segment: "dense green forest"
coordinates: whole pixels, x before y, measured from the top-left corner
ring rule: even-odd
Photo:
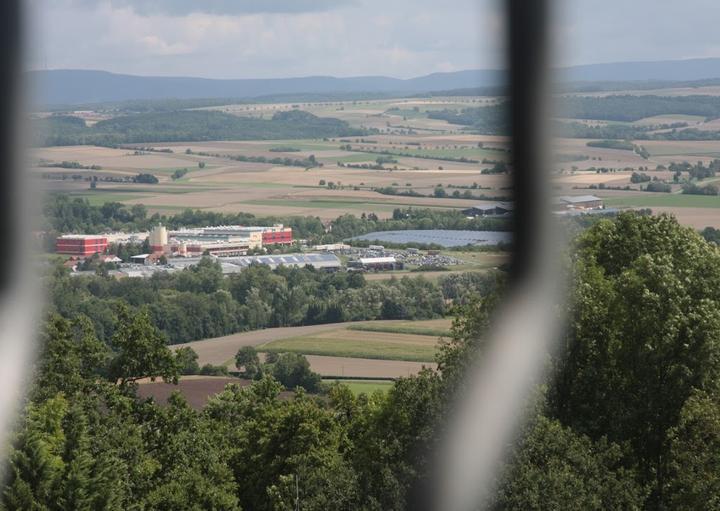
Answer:
[[[428,118],[435,119],[445,120],[450,123],[463,125],[467,126],[474,131],[481,134],[496,135],[505,135],[509,134],[510,128],[510,123],[508,112],[507,103],[500,103],[502,104],[482,107],[474,107],[458,110],[447,109],[438,111],[428,111]]]
[[[634,151],[635,147],[633,143],[623,140],[619,140],[612,139],[608,140],[591,141],[586,144],[589,147],[595,147],[615,149],[624,150]]]
[[[281,386],[268,374],[249,387],[229,386],[201,411],[194,411],[176,394],[165,408],[135,397],[133,378],[150,374],[176,382],[180,368],[146,313],[121,308],[109,345],[98,341],[91,322],[81,316],[71,321],[52,315],[45,325],[35,383],[11,444],[8,478],[2,492],[3,509],[119,510],[130,509],[179,510],[219,509],[292,510],[299,500],[301,510],[413,510],[412,489],[424,486],[435,461],[431,453],[472,357],[484,355],[483,339],[502,287],[494,286],[479,292],[457,310],[451,338],[440,345],[437,371],[427,370],[416,376],[398,379],[389,392],[355,396],[344,386],[333,387],[322,400],[300,390],[293,398],[280,397]],[[692,510],[720,508],[720,275],[719,249],[668,216],[623,215],[598,221],[576,238],[568,255],[572,273],[567,325],[557,350],[547,355],[548,376],[527,404],[529,417],[508,459],[497,473],[497,489],[489,508],[511,510],[542,509],[665,509]]]
[[[132,308],[147,308],[152,323],[174,344],[261,328],[378,319],[429,319],[443,316],[447,311],[445,300],[466,301],[476,288],[487,288],[485,275],[472,273],[442,277],[435,283],[420,276],[368,283],[360,273],[328,273],[307,268],[278,267],[275,271],[264,265],[254,265],[243,271],[223,278],[220,264],[207,257],[197,265],[175,273],[158,272],[149,278],[131,278],[117,279],[105,275],[101,267],[97,275],[71,276],[61,265],[53,269],[47,285],[51,310],[69,319],[82,314],[90,319],[99,338],[107,341],[114,334],[115,306],[121,302]]]
[[[349,127],[347,122],[332,118],[321,118],[304,111],[296,110],[275,113],[270,120],[251,117],[236,116],[217,111],[199,110],[166,111],[121,116],[98,122],[89,128],[81,118],[60,115],[34,120],[33,126],[37,144],[43,146],[74,145],[89,145],[112,146],[128,143],[149,143],[183,141],[306,139],[363,135],[365,131]]]
[[[589,125],[578,122],[555,121],[552,125],[554,136],[569,138],[588,138],[634,140],[676,140],[680,141],[705,140],[720,140],[720,131],[703,130],[695,128],[683,128],[687,123],[675,123],[670,125],[648,126],[638,126],[623,124]],[[657,128],[665,130],[656,132]]]
[[[557,107],[561,117],[583,119],[633,122],[648,117],[669,114],[697,115],[709,119],[720,117],[720,97],[705,95],[674,96],[636,95],[609,95],[600,97],[588,96],[565,96],[560,99]]]

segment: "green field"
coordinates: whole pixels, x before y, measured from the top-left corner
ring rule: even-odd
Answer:
[[[695,122],[701,122],[705,120],[705,116],[682,114],[662,114],[659,115],[648,117],[635,121],[630,124],[639,125],[643,125],[664,124],[674,122],[686,122],[690,123]]]
[[[396,148],[388,149],[389,153],[387,156],[409,157],[436,158],[440,159],[447,158],[460,158],[464,157],[468,159],[480,161],[486,158],[490,160],[506,161],[510,158],[509,153],[502,151],[496,151],[485,149],[468,147],[450,148],[441,148],[425,149],[409,148],[405,150],[404,146]],[[375,158],[382,155],[371,151],[365,153]]]
[[[264,141],[253,143],[253,146],[262,147],[266,149],[282,146],[287,146],[292,147],[301,151],[319,151],[331,149],[337,149],[337,143],[311,140],[272,140],[270,141]]]
[[[389,204],[380,204],[376,206],[377,203],[339,200],[319,200],[315,199],[301,200],[269,199],[259,199],[257,200],[244,201],[248,204],[271,206],[299,207],[306,208],[333,209],[343,209],[347,208],[367,211],[371,209],[375,210],[392,211],[396,206]],[[368,207],[373,204],[372,208]]]
[[[720,208],[720,196],[709,196],[678,194],[663,194],[665,195],[647,193],[643,195],[636,195],[625,197],[613,197],[604,199],[606,206],[637,207],[683,207],[706,208]]]
[[[393,386],[394,382],[387,380],[324,380],[322,382],[331,384],[338,383],[347,386],[356,396],[360,394],[371,394],[377,391],[386,392]]]
[[[500,251],[469,251],[465,252],[461,251],[445,250],[441,254],[462,260],[465,263],[451,267],[452,270],[468,270],[491,269],[509,261],[509,253]]]
[[[417,111],[410,109],[402,109],[398,110],[389,110],[384,113],[390,115],[400,116],[405,118],[409,120],[410,119],[427,118],[427,113],[424,111]]]
[[[422,326],[421,322],[416,322],[420,324],[415,325],[411,322],[399,323],[389,323],[373,322],[373,323],[353,325],[348,326],[348,330],[375,332],[382,332],[404,334],[432,336],[435,337],[446,337],[450,336],[450,332],[449,328]]]
[[[375,162],[378,157],[383,155],[370,154],[368,153],[351,153],[346,156],[336,157],[322,157],[318,159],[333,163],[335,162],[348,163],[354,163]]]
[[[308,355],[315,355],[372,359],[429,362],[434,361],[438,338],[426,335],[417,335],[377,332],[352,331],[347,329],[340,329],[318,334],[288,338],[274,341],[257,347],[259,352],[293,352]]]

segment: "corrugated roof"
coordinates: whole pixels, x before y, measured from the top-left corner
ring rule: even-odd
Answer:
[[[249,266],[254,263],[267,265],[273,268],[283,265],[286,266],[300,266],[311,265],[317,267],[337,267],[341,266],[340,260],[334,254],[324,253],[312,253],[308,254],[297,254],[275,255],[220,257],[213,258],[221,264],[225,273],[229,273],[233,267],[238,271]],[[174,258],[169,260],[170,265],[180,268],[191,266],[197,264],[202,258]]]
[[[587,202],[601,201],[602,199],[593,195],[581,195],[579,196],[563,196],[559,197],[559,200],[564,202],[573,203],[573,204]]]
[[[387,257],[382,257],[360,258],[359,260],[361,264],[387,264],[396,262],[396,258],[392,256]]]

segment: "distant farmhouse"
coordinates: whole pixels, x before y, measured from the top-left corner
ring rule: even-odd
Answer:
[[[514,209],[514,203],[494,203],[496,204],[481,205],[475,206],[461,211],[464,215],[469,217],[492,216],[509,215]]]
[[[556,211],[570,210],[577,209],[587,210],[602,209],[603,207],[603,203],[602,199],[593,195],[581,195],[579,196],[562,196],[555,199],[553,206]]]
[[[593,195],[582,195],[578,196],[565,196],[557,197],[553,202],[553,210],[559,214],[563,214],[569,212],[589,212],[595,210],[602,210],[604,206],[602,199]],[[507,202],[495,203],[478,205],[461,211],[465,216],[470,217],[505,216],[511,214],[515,208],[514,203]]]

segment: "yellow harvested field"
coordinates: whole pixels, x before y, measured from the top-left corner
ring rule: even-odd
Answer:
[[[700,156],[709,154],[711,155],[720,153],[720,141],[643,141],[642,144],[651,154],[653,160],[672,161],[679,161],[688,160],[688,156],[696,155]]]
[[[57,160],[76,161],[80,159],[98,157],[106,158],[111,157],[121,157],[130,153],[126,150],[92,146],[61,146],[59,147],[52,147],[38,148],[33,151],[33,155],[39,158],[50,160]]]
[[[553,145],[552,149],[555,154],[562,154],[583,155],[590,158],[582,161],[564,162],[554,165],[558,168],[562,168],[569,169],[574,166],[580,169],[587,169],[591,167],[606,167],[615,168],[636,167],[648,165],[648,161],[631,151],[623,150],[592,147],[587,146],[588,139],[577,139],[557,138],[553,140]]]
[[[382,360],[340,357],[307,355],[312,370],[324,376],[362,377],[381,378],[395,378],[411,376],[421,371],[424,367],[436,370],[437,364],[430,362],[416,362],[389,360]]]
[[[66,147],[58,147],[44,148],[33,151],[33,156],[37,158],[56,162],[67,161],[75,161],[84,165],[98,165],[110,169],[149,169],[174,168],[188,166],[197,166],[197,160],[183,154],[147,153],[140,155],[135,155],[133,151],[125,149],[116,149],[91,146],[68,146]]]
[[[629,181],[631,173],[605,173],[586,172],[567,175],[559,175],[554,177],[554,180],[561,183],[584,185],[604,183],[616,186],[623,185],[630,182]]]
[[[717,228],[720,228],[720,209],[714,208],[671,207],[652,207],[653,214],[669,213],[675,216],[682,225],[689,226],[698,229],[702,229],[709,226]]]

